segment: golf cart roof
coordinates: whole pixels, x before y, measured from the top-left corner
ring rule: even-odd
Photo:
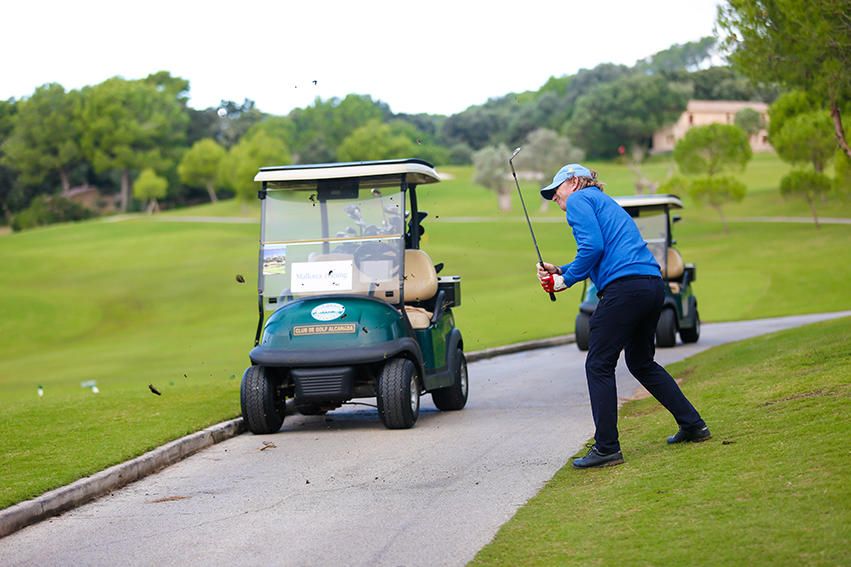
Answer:
[[[371,161],[292,165],[282,166],[262,167],[253,180],[259,182],[292,183],[299,186],[302,182],[329,179],[347,179],[356,178],[375,183],[380,183],[382,179],[388,181],[397,180],[404,174],[408,183],[418,185],[441,181],[432,164],[420,159],[411,158],[406,159]]]
[[[616,202],[623,208],[633,208],[656,207],[667,206],[671,208],[683,208],[682,202],[678,196],[669,194],[663,195],[646,195],[624,196],[613,197]]]

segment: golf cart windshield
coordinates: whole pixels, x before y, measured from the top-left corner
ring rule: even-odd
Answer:
[[[625,209],[635,222],[648,247],[661,267],[666,270],[668,249],[672,244],[670,230],[669,213],[671,209],[679,209],[683,206],[681,200],[676,195],[664,194],[623,196],[615,197],[616,202]]]
[[[268,182],[263,203],[260,267],[260,288],[265,309],[273,310],[290,301],[311,295],[366,295],[395,303],[399,303],[404,251],[404,231],[405,205],[400,176],[392,180],[385,178],[372,184],[368,180],[336,179],[306,182],[297,185]]]
[[[665,209],[641,209],[639,214],[633,218],[649,248],[656,260],[661,266],[665,266],[666,248],[668,240],[668,218]]]

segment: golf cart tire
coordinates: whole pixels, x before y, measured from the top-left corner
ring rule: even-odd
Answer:
[[[589,349],[590,333],[590,316],[583,312],[577,314],[575,325],[575,339],[577,347],[581,351],[586,351]]]
[[[679,334],[682,341],[687,344],[698,342],[700,335],[700,320],[699,313],[695,307],[694,314],[695,312],[695,323],[693,328],[684,328],[680,329]]]
[[[399,357],[391,359],[384,365],[379,377],[377,387],[377,402],[379,414],[385,426],[389,429],[409,429],[415,424],[419,413],[419,386],[416,365],[408,359]]]
[[[276,392],[276,386],[267,373],[265,367],[254,365],[245,370],[241,385],[241,402],[242,416],[248,430],[255,434],[269,434],[279,431],[284,421],[285,410]]]
[[[441,411],[455,411],[463,409],[467,403],[469,386],[466,359],[462,350],[458,348],[455,359],[454,379],[453,384],[447,387],[438,389],[431,392],[434,405]]]
[[[660,315],[656,330],[656,345],[662,348],[666,348],[675,346],[677,329],[676,314],[675,310],[671,308],[664,308]]]

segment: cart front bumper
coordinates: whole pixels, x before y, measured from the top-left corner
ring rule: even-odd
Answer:
[[[269,367],[284,367],[293,368],[343,366],[366,364],[384,361],[403,353],[412,354],[421,369],[424,366],[420,347],[414,338],[404,337],[376,345],[369,345],[355,348],[335,349],[279,349],[262,346],[256,347],[250,351],[249,356],[252,364]]]

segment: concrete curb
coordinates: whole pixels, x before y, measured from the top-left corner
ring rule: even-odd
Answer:
[[[203,430],[175,440],[133,459],[76,481],[68,485],[45,493],[33,499],[22,502],[0,511],[0,539],[27,526],[77,507],[176,463],[203,449],[243,433],[246,429],[241,417],[214,425]],[[472,362],[529,350],[557,346],[574,342],[574,335],[565,335],[553,338],[529,341],[467,353],[467,361]],[[295,410],[288,402],[287,413],[291,413]]]
[[[471,362],[524,351],[558,346],[575,342],[575,334],[570,334],[544,339],[534,340],[498,347],[472,352],[466,354],[467,361]]]
[[[131,460],[78,480],[66,486],[53,490],[33,499],[22,502],[0,511],[0,539],[29,525],[76,507],[171,465],[205,448],[239,434],[245,429],[240,417],[207,428],[168,443]]]

